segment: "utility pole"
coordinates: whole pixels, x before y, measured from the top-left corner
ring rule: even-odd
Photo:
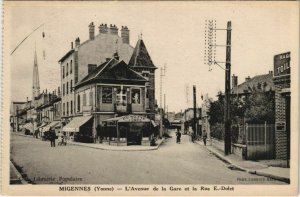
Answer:
[[[162,109],[162,79],[165,75],[166,71],[166,65],[163,66],[165,67],[161,67],[160,80],[160,117],[161,115],[160,123],[160,137],[162,137],[163,131],[163,113],[164,113]]]
[[[230,92],[231,86],[230,88],[231,72],[231,21],[228,21],[227,24],[227,32],[226,51],[226,61],[225,80],[225,111],[224,115],[225,131],[225,144],[224,142],[225,148],[225,155],[227,155],[231,153],[231,126],[230,107]]]
[[[221,69],[225,70],[225,97],[224,120],[224,127],[225,131],[224,142],[224,151],[225,155],[227,155],[231,153],[231,126],[230,105],[231,105],[230,100],[230,92],[231,86],[230,82],[231,78],[231,32],[232,30],[231,21],[227,21],[227,28],[221,29],[217,29],[215,20],[207,20],[205,26],[208,30],[205,31],[205,43],[204,58],[205,64],[209,64],[209,71],[211,71],[212,70],[211,65],[216,65],[220,67]],[[227,36],[226,45],[217,45],[216,42],[216,30],[226,30],[227,34]],[[215,61],[216,47],[226,47],[226,61],[224,62]],[[225,63],[225,68],[224,68],[218,63]]]
[[[193,124],[194,122],[194,133],[195,135],[199,134],[197,132],[197,119],[196,104],[196,87],[197,86],[193,85],[193,108],[194,116],[193,120],[194,118]]]

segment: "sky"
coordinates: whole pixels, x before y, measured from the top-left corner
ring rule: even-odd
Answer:
[[[195,85],[197,90],[197,105],[201,106],[201,95],[207,95],[214,99],[218,91],[224,91],[225,71],[217,66],[213,66],[211,72],[204,62],[205,20],[216,20],[217,28],[226,28],[227,21],[232,21],[232,52],[231,56],[232,62],[231,73],[238,76],[238,83],[244,82],[246,77],[269,73],[273,68],[273,58],[275,54],[291,51],[291,66],[299,62],[299,19],[298,2],[222,2],[216,1],[210,2],[177,2],[118,2],[114,1],[96,2],[73,2],[68,1],[59,3],[46,2],[5,2],[5,17],[4,26],[9,36],[4,39],[11,77],[11,101],[25,101],[27,97],[32,98],[32,76],[35,47],[37,51],[41,90],[54,91],[60,84],[60,68],[58,61],[70,48],[76,37],[80,37],[81,42],[88,40],[88,26],[90,22],[94,22],[97,33],[100,23],[114,24],[120,28],[126,25],[130,30],[130,43],[134,48],[141,32],[142,37],[154,64],[158,67],[156,71],[156,98],[159,105],[160,101],[160,68],[166,65],[166,73],[162,80],[162,91],[166,96],[166,105],[169,111],[179,111],[188,107],[192,107],[192,86]],[[222,45],[226,44],[226,31],[219,30],[217,34],[217,44]],[[217,61],[225,62],[225,47],[217,47]],[[13,54],[9,55],[23,39],[41,24],[45,24],[28,37]],[[45,38],[42,37],[42,32],[45,32]],[[46,58],[42,58],[45,50]],[[185,92],[188,85],[189,92]]]

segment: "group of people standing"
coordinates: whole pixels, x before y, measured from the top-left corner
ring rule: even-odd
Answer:
[[[176,143],[180,143],[181,139],[181,133],[179,128],[177,128],[176,137]],[[208,133],[204,130],[202,133],[202,139],[205,146],[206,146],[207,134]],[[190,132],[191,140],[194,144],[195,138],[196,140],[196,136],[195,132],[191,131],[193,132]]]

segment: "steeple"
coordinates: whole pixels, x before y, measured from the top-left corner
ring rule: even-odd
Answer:
[[[36,96],[37,98],[40,94],[40,89],[39,78],[38,67],[37,58],[36,47],[35,49],[34,60],[33,75],[33,79],[32,94],[33,94],[32,96],[32,100],[33,102]]]

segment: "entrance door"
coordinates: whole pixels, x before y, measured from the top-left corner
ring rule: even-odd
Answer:
[[[141,145],[142,137],[142,133],[143,123],[129,123],[129,129],[127,135],[127,145]]]

